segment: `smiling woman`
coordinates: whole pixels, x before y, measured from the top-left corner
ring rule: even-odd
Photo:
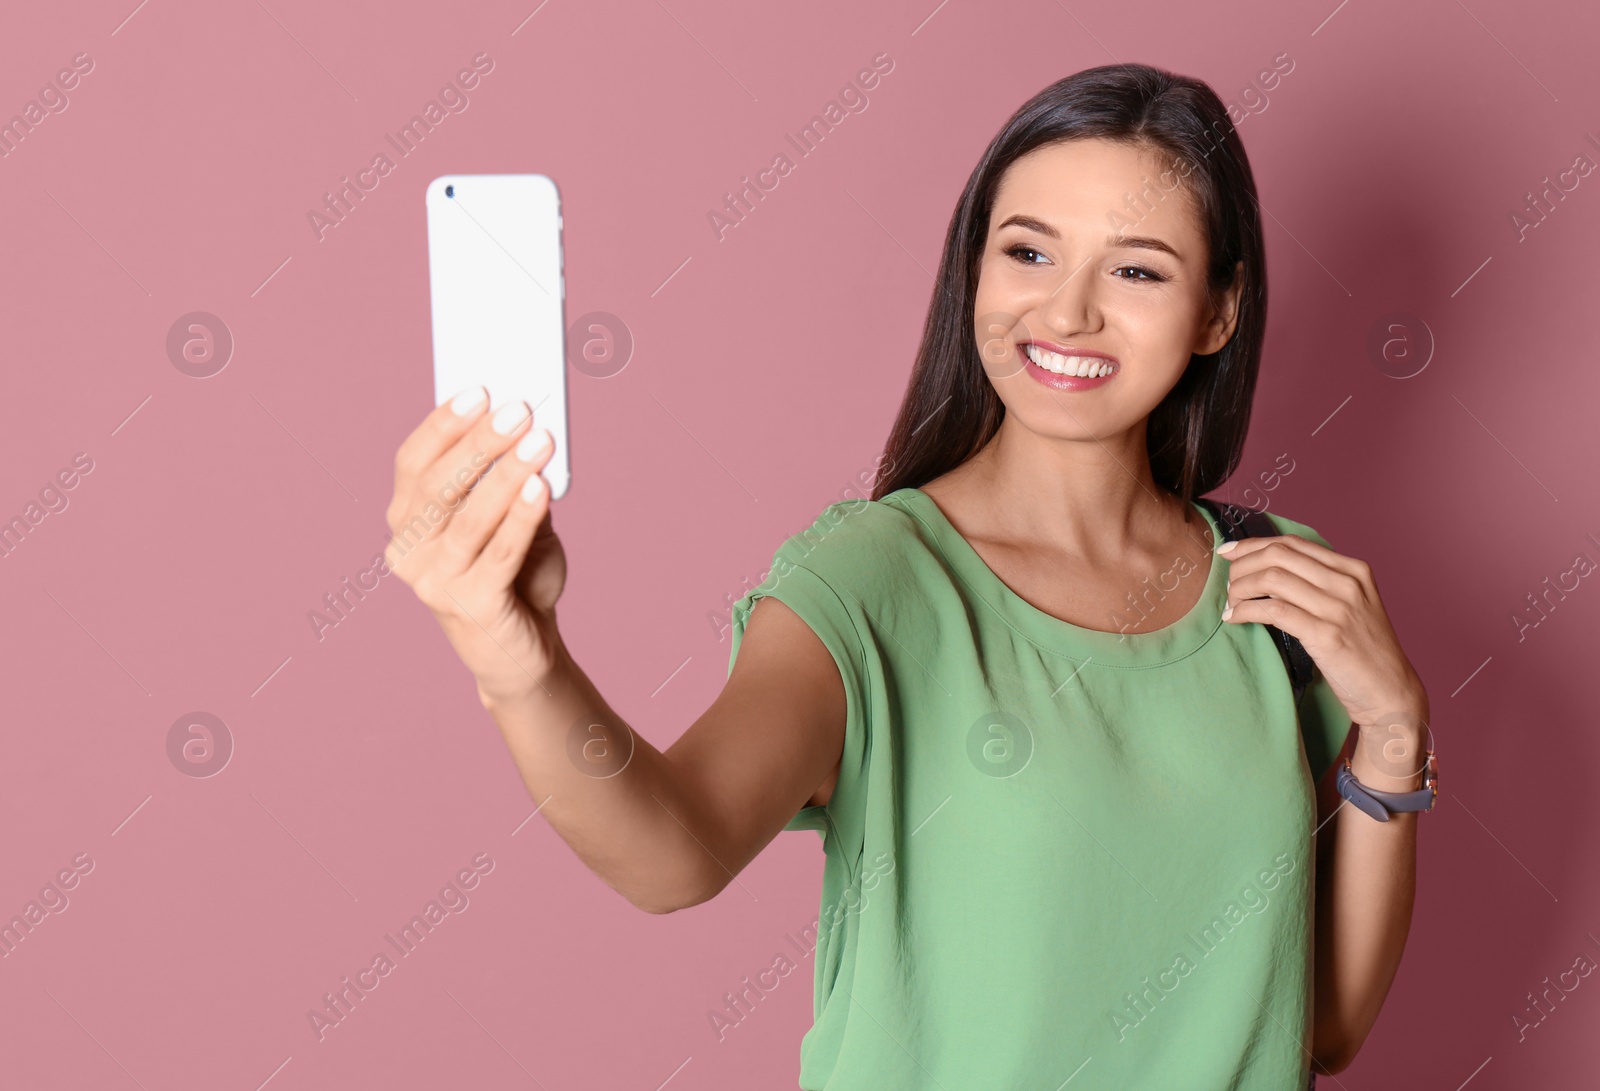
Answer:
[[[823,833],[826,901],[875,850],[894,848],[901,862],[880,893],[881,910],[818,942],[814,1024],[802,1044],[801,1087],[1183,1087],[1282,1090],[1348,1065],[1383,1001],[1409,924],[1411,827],[1373,832],[1329,821],[1332,772],[1365,697],[1413,710],[1422,688],[1389,632],[1365,661],[1341,660],[1328,639],[1364,573],[1308,526],[1273,514],[1277,534],[1214,556],[1221,533],[1197,500],[1238,468],[1261,354],[1267,295],[1260,221],[1250,163],[1218,97],[1203,83],[1137,64],[1081,71],[1048,87],[1010,118],[975,168],[952,217],[923,338],[870,502],[802,559],[792,537],[774,556],[791,574],[753,592],[734,609],[734,655],[761,599],[778,598],[826,645],[843,679],[846,709],[841,760],[787,827]],[[1271,859],[1284,875],[1275,899],[1161,1007],[1159,1028],[1132,1035],[1105,1013],[1144,1003],[1126,992]],[[1348,698],[1321,673],[1296,702],[1264,622],[1292,631]],[[1149,588],[1188,551],[1196,578]],[[1387,788],[1408,784],[1357,758],[1357,773]],[[1139,632],[1107,622],[1132,604],[1140,610]],[[1335,835],[1365,859],[1334,858]],[[1286,572],[1312,595],[1283,587]]]
[[[1222,102],[1206,84],[1141,64],[1085,70],[1040,90],[993,137],[955,206],[923,335],[870,498],[842,499],[777,548],[767,579],[731,606],[729,679],[714,704],[663,752],[611,709],[560,637],[555,610],[568,570],[538,473],[549,454],[495,428],[485,407],[438,406],[400,448],[388,525],[398,535],[475,456],[502,465],[391,566],[435,613],[502,732],[538,810],[589,867],[640,909],[676,912],[717,897],[782,829],[818,831],[824,854],[811,1027],[802,1041],[799,1086],[810,1091],[1030,1088],[1286,1091],[1348,1065],[1375,1022],[1402,954],[1413,901],[1415,829],[1427,696],[1390,626],[1367,564],[1335,552],[1313,528],[1272,512],[1272,532],[1219,546],[1223,527],[1201,499],[1238,468],[1262,349],[1267,291],[1252,169]],[[1301,693],[1291,685],[1269,626],[1298,640],[1318,671]],[[1179,990],[1161,971],[1198,931],[1202,951]],[[1364,809],[1338,807],[1335,781],[1372,788]],[[1236,904],[1269,865],[1273,897]],[[1137,633],[1115,616],[1132,601],[1141,613]],[[1129,992],[1156,970],[1155,993]]]

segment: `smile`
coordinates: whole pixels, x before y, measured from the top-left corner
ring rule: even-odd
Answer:
[[[1019,354],[1027,364],[1026,371],[1038,381],[1054,388],[1078,390],[1101,385],[1118,372],[1119,364],[1106,357],[1062,354],[1047,350],[1034,343],[1029,342],[1019,345]]]

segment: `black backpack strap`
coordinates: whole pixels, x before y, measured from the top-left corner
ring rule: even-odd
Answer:
[[[1212,514],[1222,531],[1224,542],[1251,537],[1278,536],[1280,532],[1267,513],[1208,498],[1199,498],[1196,502]],[[1269,624],[1267,629],[1283,658],[1290,680],[1296,707],[1315,674],[1315,664],[1298,639]]]

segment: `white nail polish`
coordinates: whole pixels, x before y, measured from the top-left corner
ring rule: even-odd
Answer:
[[[529,432],[518,444],[516,448],[516,457],[525,462],[531,462],[554,442],[547,429],[540,428]]]
[[[464,416],[469,414],[483,403],[486,397],[486,392],[482,386],[469,388],[459,393],[451,400],[451,407],[454,413]]]
[[[500,434],[508,434],[515,430],[529,414],[529,409],[525,402],[518,401],[511,404],[504,406],[494,414],[492,424],[493,430]]]
[[[543,485],[543,478],[536,474],[529,477],[522,487],[521,492],[522,499],[529,502],[535,501]]]

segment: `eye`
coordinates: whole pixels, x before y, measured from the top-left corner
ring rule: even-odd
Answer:
[[[1034,261],[1022,258],[1020,255],[1024,253],[1043,256],[1038,250],[1026,244],[1016,244],[1004,250],[1003,252],[1024,264],[1041,264]]]
[[[1152,283],[1164,282],[1168,278],[1152,270],[1137,265],[1121,266],[1112,272],[1119,274],[1126,272],[1131,272],[1137,274],[1136,276],[1120,277],[1132,281],[1140,281]]]
[[[1142,266],[1128,265],[1112,270],[1118,278],[1135,282],[1154,283],[1165,282],[1168,278],[1160,273]],[[1022,264],[1033,265],[1048,264],[1048,259],[1038,250],[1030,245],[1019,243],[1007,248],[1002,252]]]

